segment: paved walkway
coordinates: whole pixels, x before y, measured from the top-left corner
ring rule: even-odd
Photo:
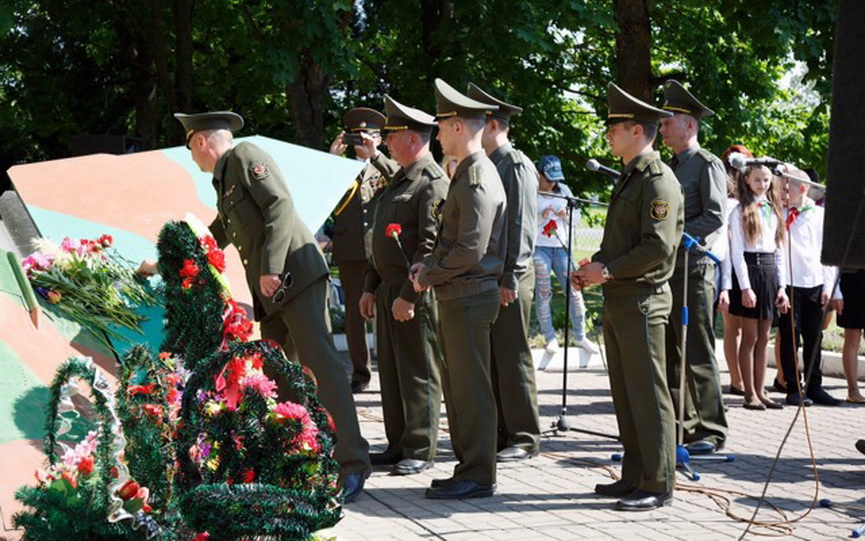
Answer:
[[[450,476],[454,462],[446,431],[441,432],[440,453],[434,468],[417,476],[395,477],[377,470],[367,482],[366,492],[346,508],[345,517],[335,528],[323,532],[344,541],[375,540],[546,540],[597,539],[696,540],[737,539],[745,532],[746,524],[732,517],[750,518],[777,450],[797,412],[796,408],[759,412],[742,409],[740,397],[728,397],[730,432],[727,451],[736,455],[732,463],[696,463],[700,482],[692,482],[680,473],[673,506],[647,513],[623,513],[612,510],[612,500],[594,496],[593,485],[616,478],[620,467],[609,458],[622,449],[615,440],[575,431],[543,439],[541,456],[524,462],[499,465],[497,492],[493,498],[446,502],[423,499],[424,490],[433,478]],[[846,405],[834,408],[812,406],[806,413],[817,464],[818,487],[809,455],[804,416],[799,415],[767,492],[767,503],[777,506],[778,512],[764,504],[757,519],[769,523],[802,518],[797,522],[776,528],[752,528],[746,539],[757,539],[769,535],[790,539],[838,539],[848,537],[853,529],[865,522],[865,458],[852,447],[856,439],[865,436],[865,408]],[[606,373],[601,367],[569,374],[568,417],[573,427],[603,433],[617,433]],[[356,397],[363,431],[374,450],[383,450],[385,443],[376,376],[370,390]],[[551,426],[561,411],[562,374],[539,372],[538,378],[542,425]],[[808,514],[814,498],[860,505],[857,510],[816,507]],[[827,377],[826,388],[837,397],[844,398],[843,380]]]

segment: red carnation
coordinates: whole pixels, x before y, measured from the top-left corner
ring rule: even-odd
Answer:
[[[111,235],[105,234],[100,237],[99,238],[97,242],[103,247],[106,248],[111,247],[113,243],[113,239]]]
[[[80,474],[85,476],[89,476],[92,472],[94,467],[94,459],[92,456],[88,456],[81,459],[78,464],[77,469]]]
[[[183,279],[182,284],[182,289],[190,289],[195,283],[195,279],[192,277],[187,277]]]
[[[145,404],[141,407],[145,413],[151,416],[155,417],[159,419],[162,417],[163,411],[160,405],[149,404]]]
[[[183,266],[179,272],[180,277],[187,278],[195,278],[199,272],[199,268],[193,259],[185,259],[183,265]]]
[[[388,237],[398,238],[402,231],[401,225],[398,223],[391,223],[386,226],[385,234],[387,238]]]
[[[551,220],[546,224],[544,225],[542,233],[544,235],[551,238],[552,236],[556,234],[557,230],[557,224],[555,220]]]
[[[217,248],[215,248],[207,253],[208,262],[220,273],[224,272],[226,267],[225,260],[225,256],[223,251]]]
[[[210,236],[211,235],[207,235],[201,238],[201,243],[206,250],[204,251],[208,252],[219,249],[214,237]]]
[[[242,472],[241,476],[243,484],[244,483],[251,483],[254,481],[255,477],[255,471],[252,469],[247,469]]]

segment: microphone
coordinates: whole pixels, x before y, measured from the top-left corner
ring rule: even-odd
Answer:
[[[735,168],[740,169],[751,166],[764,166],[772,168],[785,163],[781,161],[773,158],[763,158],[759,159],[749,158],[741,153],[735,152],[728,155],[728,161],[731,166]]]
[[[703,255],[708,257],[716,263],[721,265],[721,260],[713,253],[701,245],[699,243],[698,239],[683,231],[683,245],[685,250],[692,251],[700,255]]]
[[[594,172],[600,172],[605,173],[616,180],[620,176],[620,172],[605,166],[601,164],[595,159],[589,159],[585,164],[587,169]]]

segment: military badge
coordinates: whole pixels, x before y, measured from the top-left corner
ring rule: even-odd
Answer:
[[[260,181],[266,179],[270,175],[269,170],[265,164],[260,162],[254,162],[248,168],[251,175],[253,179]]]
[[[651,202],[650,209],[650,214],[653,219],[658,221],[662,221],[668,218],[669,214],[669,203],[665,201],[657,200]]]
[[[445,201],[442,197],[433,203],[431,210],[433,218],[440,222],[443,216],[443,206]]]

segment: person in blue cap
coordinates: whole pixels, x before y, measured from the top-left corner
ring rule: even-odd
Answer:
[[[553,292],[552,273],[554,272],[562,290],[570,292],[570,316],[576,345],[590,353],[598,353],[597,345],[586,337],[585,324],[585,306],[582,294],[568,286],[567,265],[567,255],[568,230],[570,217],[566,200],[549,194],[568,196],[574,195],[565,183],[560,160],[557,156],[548,155],[542,157],[538,164],[540,179],[537,200],[537,239],[533,258],[535,270],[535,309],[537,318],[546,343],[545,349],[549,353],[555,353],[559,347],[552,319],[550,304]],[[555,222],[555,230],[550,226],[550,222]]]

